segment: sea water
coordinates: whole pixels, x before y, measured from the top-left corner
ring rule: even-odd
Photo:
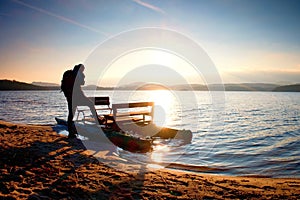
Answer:
[[[154,152],[144,155],[130,153],[123,151],[119,151],[120,157],[142,160],[152,158],[153,162],[169,164],[176,166],[187,167],[191,170],[236,175],[251,175],[277,177],[300,177],[300,93],[250,92],[221,92],[187,91],[179,91],[173,92],[162,91],[85,91],[88,96],[110,96],[112,103],[144,101],[155,101],[154,122],[159,125],[180,129],[192,130],[193,134],[192,144],[181,145],[170,143],[155,148]],[[0,119],[18,123],[55,125],[54,117],[67,118],[67,105],[63,94],[58,91],[0,91]]]

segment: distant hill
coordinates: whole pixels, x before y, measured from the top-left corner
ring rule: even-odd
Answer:
[[[146,85],[150,85],[144,82],[133,82],[135,83],[131,83],[123,85],[116,87],[117,90],[134,90],[138,88],[144,87]]]
[[[238,83],[236,84],[223,84],[225,85],[219,84],[211,84],[207,86],[208,85],[196,84],[185,84],[169,86],[169,88],[173,90],[184,91],[194,90],[197,91],[209,91],[207,90],[216,91],[223,91],[221,90],[230,91],[271,91],[280,85],[273,84],[259,83]],[[129,90],[139,88],[139,89],[148,90],[154,90],[161,89],[161,87],[157,87],[159,86],[154,84],[150,84],[139,82],[135,82],[137,83],[132,83],[125,85],[119,87],[118,89],[123,90]],[[141,87],[138,86],[143,86]]]
[[[167,87],[173,90],[184,91],[192,90],[199,91],[209,91],[207,90],[216,91],[221,91],[225,89],[225,91],[271,91],[294,92],[300,92],[300,84],[280,86],[276,84],[256,83],[241,83],[239,84],[211,84],[207,86],[200,84],[186,84],[169,86]],[[30,84],[22,82],[7,80],[0,80],[0,90],[60,90],[59,84],[48,83],[40,82],[32,82],[35,84]],[[132,83],[115,88],[113,87],[98,87],[95,85],[90,85],[82,87],[85,90],[115,90],[113,89],[122,90],[131,90],[135,89],[142,90],[158,90],[165,89],[164,87],[157,84],[152,84],[144,83],[138,82],[140,83]]]
[[[59,87],[60,85],[55,83],[41,82],[33,82],[30,84],[34,85],[46,87]]]
[[[37,82],[32,82],[32,84],[21,82],[13,80],[0,80],[0,90],[60,90],[60,85],[58,84],[53,83]],[[98,87],[94,85],[90,85],[82,87],[85,90],[96,90],[94,89],[101,90],[112,90],[115,88],[111,87]]]
[[[300,92],[300,84],[295,84],[293,85],[288,85],[276,87],[273,91],[280,92]]]
[[[57,90],[60,88],[58,87],[48,87],[35,85],[22,82],[20,82],[13,80],[14,81],[8,80],[0,80],[0,90]]]
[[[208,91],[208,87],[206,85],[198,84],[193,84],[187,85],[189,84],[184,84],[182,85],[178,85],[170,86],[170,88],[174,90],[185,91],[191,90],[202,91]]]
[[[209,89],[215,91],[222,90],[223,86],[225,91],[271,91],[280,85],[273,84],[259,83],[237,83],[235,84],[226,84],[222,85],[218,84],[211,84],[209,85]]]
[[[115,88],[111,87],[101,87],[94,85],[86,85],[88,86],[83,86],[82,89],[85,90],[112,90]]]
[[[182,91],[195,90],[202,90],[207,91],[207,86],[199,84],[187,84],[175,85],[167,86],[165,87],[158,84],[153,83],[139,82],[133,82],[135,83],[131,83],[124,85],[122,85],[116,88],[116,89],[121,90],[136,90],[134,89],[141,90],[160,90],[168,88],[174,90]]]
[[[145,85],[141,87],[137,88],[137,90],[163,90],[167,88],[159,85],[153,84],[148,84],[146,85]]]

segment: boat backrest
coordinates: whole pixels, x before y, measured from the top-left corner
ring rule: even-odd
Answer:
[[[101,97],[97,96],[95,97],[87,97],[93,102],[94,102],[95,107],[96,111],[101,111],[99,110],[105,111],[103,110],[108,110],[110,114],[112,111],[112,110],[110,106],[110,100],[108,96]]]
[[[90,100],[94,102],[95,106],[98,105],[105,105],[109,106],[110,104],[110,102],[109,97],[88,97]]]
[[[133,103],[126,103],[112,104],[113,116],[116,121],[117,121],[122,118],[125,119],[133,118],[136,120],[146,121],[150,122],[153,120],[154,108],[154,102],[135,102]],[[149,118],[150,116],[150,120]]]

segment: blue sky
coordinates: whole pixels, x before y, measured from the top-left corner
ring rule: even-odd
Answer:
[[[96,46],[110,37],[124,31],[145,27],[160,27],[174,30],[189,36],[203,48],[216,66],[224,82],[254,82],[295,83],[300,82],[300,1],[294,0],[279,1],[275,0],[204,0],[112,0],[108,1],[100,0],[54,0],[50,1],[36,0],[2,0],[0,4],[0,50],[1,72],[0,79],[13,79],[27,82],[38,81],[59,83],[62,75],[63,71],[85,60],[90,53]]]

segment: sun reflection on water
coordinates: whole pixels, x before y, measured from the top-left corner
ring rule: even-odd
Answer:
[[[155,144],[155,148],[154,150],[151,154],[151,160],[155,163],[162,163],[163,161],[164,156],[169,152],[170,152],[170,147],[166,145],[161,144],[157,144],[156,146]]]
[[[143,91],[139,90],[133,91],[130,95],[129,102],[140,101],[149,101],[154,102],[154,116],[153,120],[155,124],[159,127],[172,127],[173,124],[179,122],[178,119],[181,120],[177,116],[181,114],[181,103],[180,99],[176,93],[176,92],[164,87],[159,87],[162,89],[156,90],[147,90]],[[149,160],[150,158],[150,163],[147,164],[147,168],[157,169],[164,168],[164,163],[166,162],[166,158],[170,155],[171,151],[171,147],[167,141],[154,140],[154,148],[150,155]],[[143,90],[143,87],[139,88]]]
[[[152,91],[150,92],[150,96],[149,98],[155,103],[154,116],[154,121],[157,125],[162,126],[164,126],[170,124],[172,121],[172,116],[174,116],[175,115],[174,110],[175,110],[174,107],[175,107],[177,103],[176,99],[177,100],[174,94],[172,91],[166,90],[155,90],[157,91]]]
[[[173,124],[174,124],[174,119],[177,120],[179,115],[178,111],[181,111],[181,104],[179,99],[175,92],[164,87],[160,86],[157,86],[162,89],[156,90],[147,90],[147,92],[137,90],[131,93],[129,98],[129,102],[144,101],[150,101],[154,102],[154,118],[153,120],[156,125],[161,126],[169,126]],[[143,90],[143,87],[139,88]]]

